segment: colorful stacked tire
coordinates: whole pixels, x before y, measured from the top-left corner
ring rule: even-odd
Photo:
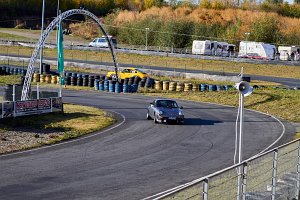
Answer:
[[[33,76],[33,82],[40,82],[40,74],[36,73],[34,73]]]
[[[200,84],[200,91],[204,92],[205,91],[206,91],[208,86],[206,85],[208,84]]]
[[[193,87],[192,83],[184,83],[184,91],[187,92],[192,91],[192,85]]]
[[[163,88],[163,81],[155,80],[155,89],[161,91]]]
[[[185,91],[184,90],[184,84],[180,82],[178,82],[176,87],[176,91],[179,92]]]
[[[94,86],[95,90],[99,90],[99,79],[95,79],[95,81]]]
[[[149,77],[148,76],[145,83],[145,87],[148,88],[153,88],[154,83],[154,79],[153,79]]]
[[[107,91],[108,93],[109,89],[109,80],[105,80],[104,83],[104,91]]]
[[[217,91],[222,91],[223,90],[223,86],[221,85],[217,85],[216,87]]]
[[[123,86],[123,93],[128,93],[129,91],[129,85],[124,83]]]
[[[164,91],[168,91],[169,89],[169,81],[163,81],[163,89]]]
[[[94,87],[94,81],[95,79],[93,75],[90,75],[88,79],[88,86],[90,87]]]
[[[57,84],[57,76],[56,75],[52,75],[51,78],[51,84]]]
[[[40,81],[41,83],[45,83],[45,78],[46,78],[45,74],[40,74]]]
[[[86,86],[87,88],[88,84],[88,80],[89,76],[87,75],[83,75],[82,79],[83,77],[83,86]]]
[[[104,91],[104,81],[102,79],[99,83],[99,89],[100,91]]]
[[[123,88],[122,84],[118,82],[116,82],[115,87],[115,93],[121,93]]]
[[[51,84],[51,75],[50,74],[46,74],[45,77],[45,82],[49,84],[50,82]]]
[[[115,92],[115,81],[111,80],[109,80],[109,92]]]
[[[198,86],[199,88],[198,84],[195,84],[195,82],[192,86],[192,91],[198,91]]]
[[[216,91],[217,88],[216,85],[210,85],[212,84],[208,85],[209,92],[210,91]]]
[[[170,82],[169,85],[169,91],[176,91],[177,83],[178,82]]]
[[[138,85],[136,84],[132,84],[130,88],[131,88],[130,91],[131,92],[133,93],[137,92],[138,88]]]

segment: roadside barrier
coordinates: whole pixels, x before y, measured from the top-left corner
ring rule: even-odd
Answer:
[[[114,81],[104,75],[96,75],[82,74],[75,72],[65,72],[64,81],[65,85],[78,86],[94,87],[95,91],[96,90],[119,93],[136,92],[141,88],[150,89],[154,89],[158,91],[186,92],[195,92],[199,91],[203,92],[208,91],[228,91],[233,86],[229,85],[222,85],[206,84],[186,83],[182,82],[168,81],[154,80],[153,78],[147,77],[141,79],[137,76],[123,79],[119,79],[118,81]],[[57,73],[45,74],[47,73],[40,74],[37,72],[33,74],[32,81],[36,83],[39,82],[44,83],[59,84],[60,78]],[[18,74],[25,75],[27,71],[22,68],[18,67],[0,66],[0,75],[13,74]]]

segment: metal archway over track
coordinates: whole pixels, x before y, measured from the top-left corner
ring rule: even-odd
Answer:
[[[32,76],[34,72],[34,66],[39,52],[41,48],[44,44],[47,38],[52,31],[58,24],[60,20],[64,20],[70,16],[79,14],[88,16],[94,20],[99,26],[101,30],[105,36],[107,41],[108,41],[109,48],[110,48],[114,64],[117,78],[118,78],[118,65],[113,45],[112,44],[108,37],[108,35],[97,16],[86,10],[80,9],[71,9],[73,10],[66,11],[62,13],[52,21],[46,29],[36,45],[29,62],[27,72],[24,81],[22,93],[21,100],[28,100],[28,95],[31,85]]]

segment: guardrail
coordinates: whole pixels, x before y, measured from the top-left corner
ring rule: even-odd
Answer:
[[[300,139],[296,140],[251,158],[239,164],[237,164],[207,176],[179,186],[168,190],[145,199],[166,200],[183,199],[219,200],[224,199],[228,200],[251,199],[255,200],[262,199],[295,199],[299,199],[300,175]]]

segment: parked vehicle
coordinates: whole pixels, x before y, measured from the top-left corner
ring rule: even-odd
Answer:
[[[109,46],[107,39],[105,36],[103,36],[99,38],[96,38],[91,42],[89,44],[90,47],[104,47],[108,48]],[[114,48],[117,48],[117,42],[116,38],[112,36],[108,36],[108,37],[110,40]]]
[[[261,58],[262,59],[264,59],[271,60],[275,58],[276,50],[276,49],[275,45],[260,42],[246,41],[241,41],[240,44],[238,57],[244,57],[250,54],[255,54]]]
[[[293,54],[294,52],[294,56],[298,53],[300,53],[300,47],[292,46],[279,46],[278,48],[278,52],[280,55],[279,59],[281,60],[295,60],[295,56],[294,59],[293,58]]]
[[[178,123],[184,124],[184,115],[182,109],[182,107],[179,107],[176,101],[169,99],[157,99],[153,101],[147,109],[147,119],[153,119],[154,123],[159,123],[157,122],[163,123],[167,123],[170,121],[174,121]]]
[[[193,42],[192,51],[193,54],[206,55],[226,56],[230,56],[234,54],[234,51],[235,45],[231,44],[229,44],[226,42],[222,42],[206,40],[202,41],[198,40],[194,40]]]
[[[135,77],[136,76],[142,79],[143,78],[145,78],[149,76],[148,74],[137,68],[124,68],[123,70],[119,71],[118,76],[118,78],[124,79],[127,78]],[[115,78],[116,77],[115,75],[115,71],[109,71],[111,72],[107,72],[106,76],[111,78]]]

